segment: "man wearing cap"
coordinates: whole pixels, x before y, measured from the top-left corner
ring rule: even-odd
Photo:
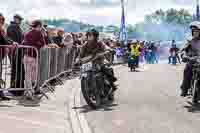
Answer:
[[[11,22],[7,29],[7,34],[9,38],[13,40],[13,41],[18,43],[20,44],[22,42],[23,38],[23,34],[22,30],[20,26],[23,19],[22,17],[17,14],[16,15],[15,14],[13,18],[14,20],[15,21],[11,21]]]
[[[10,51],[10,59],[12,63],[11,74],[11,88],[23,88],[24,86],[24,65],[22,61],[23,55],[22,56],[23,52],[22,49],[16,49],[18,50],[14,50]],[[13,19],[7,29],[7,34],[8,38],[19,44],[21,44],[23,40],[23,32],[20,26],[23,19],[20,15],[16,14],[17,15],[14,15]],[[14,96],[15,95],[20,95],[24,93],[21,91],[13,91]]]

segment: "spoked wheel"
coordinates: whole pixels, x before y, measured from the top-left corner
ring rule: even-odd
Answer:
[[[135,71],[136,68],[134,64],[131,64],[131,68],[130,66],[131,72]]]
[[[81,81],[81,88],[83,96],[85,99],[85,100],[90,107],[94,109],[96,109],[100,107],[101,103],[101,99],[100,94],[97,90],[97,89],[90,88],[89,83],[90,82],[86,79],[84,77]],[[94,91],[95,89],[96,91],[96,92]]]
[[[175,65],[177,64],[177,60],[176,57],[173,57],[172,60],[172,64]]]
[[[193,93],[192,91],[193,94],[192,101],[194,104],[198,103],[198,90],[199,92],[198,85],[198,81],[196,80],[194,80],[193,85]]]

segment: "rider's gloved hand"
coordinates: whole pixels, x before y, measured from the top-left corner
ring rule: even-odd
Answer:
[[[196,59],[193,58],[189,60],[190,64],[195,64],[196,63]]]
[[[183,57],[182,59],[182,63],[183,62],[185,63],[189,61],[187,57]]]

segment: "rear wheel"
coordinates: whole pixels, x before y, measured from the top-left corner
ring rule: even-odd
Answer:
[[[86,102],[91,108],[96,109],[99,107],[100,107],[101,101],[100,93],[98,92],[96,88],[90,88],[89,83],[89,81],[85,78],[84,77],[81,81],[81,88],[83,96]]]

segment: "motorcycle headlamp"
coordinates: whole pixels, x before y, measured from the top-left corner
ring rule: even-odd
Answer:
[[[199,58],[196,60],[198,64],[199,62],[200,64],[200,58]]]

